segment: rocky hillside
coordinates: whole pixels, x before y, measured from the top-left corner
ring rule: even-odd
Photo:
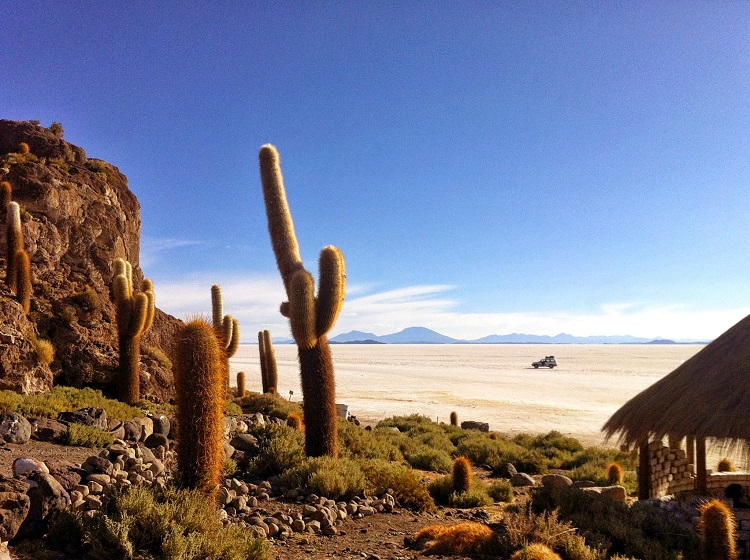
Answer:
[[[8,181],[13,187],[13,200],[20,204],[25,247],[31,259],[33,290],[30,314],[26,315],[4,283],[0,281],[0,388],[32,393],[47,391],[54,385],[90,386],[113,394],[118,358],[115,313],[111,295],[112,266],[115,259],[122,257],[132,262],[134,281],[140,282],[144,275],[138,265],[140,237],[140,204],[128,187],[126,177],[114,166],[103,161],[87,157],[84,150],[63,140],[61,127],[53,126],[48,129],[35,123],[0,120],[0,181]],[[152,400],[168,401],[173,393],[173,378],[168,357],[172,354],[173,336],[180,321],[158,310],[154,326],[142,339],[141,395]],[[0,279],[4,278],[6,254],[4,209],[0,209]],[[40,338],[50,340],[55,350],[55,359],[48,365],[39,356],[37,349]],[[28,145],[30,153],[22,153],[21,142]],[[158,307],[159,289],[156,285],[156,302]]]

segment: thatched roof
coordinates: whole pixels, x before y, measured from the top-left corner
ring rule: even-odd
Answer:
[[[634,397],[619,409],[605,424],[602,429],[608,439],[619,433],[620,442],[631,445],[647,438],[660,438],[669,433],[677,437],[700,436],[735,441],[739,440],[750,441],[750,315],[740,321],[669,374]]]

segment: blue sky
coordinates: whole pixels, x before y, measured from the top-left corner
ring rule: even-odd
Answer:
[[[158,306],[180,317],[209,310],[211,283],[223,285],[226,311],[240,318],[244,340],[252,341],[261,327],[285,337],[289,330],[277,309],[284,296],[267,233],[257,162],[258,147],[270,141],[280,149],[290,205],[307,267],[316,272],[318,251],[328,243],[341,247],[347,261],[348,297],[334,334],[355,329],[384,334],[419,324],[461,339],[514,332],[542,334],[624,334],[678,338],[713,338],[750,311],[750,281],[748,277],[750,152],[750,4],[746,2],[216,2],[29,2],[3,4],[4,33],[0,34],[0,117],[62,122],[67,140],[121,168],[142,205],[142,268],[155,281]]]

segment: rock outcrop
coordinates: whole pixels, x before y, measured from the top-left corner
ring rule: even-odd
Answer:
[[[26,249],[31,259],[33,282],[32,310],[27,316],[3,282],[0,286],[0,389],[11,389],[25,394],[49,390],[53,384],[94,387],[113,395],[117,364],[117,333],[110,287],[113,261],[121,256],[133,264],[134,283],[142,280],[143,274],[139,266],[140,226],[140,206],[135,196],[128,188],[126,177],[114,166],[100,160],[87,158],[85,151],[64,141],[60,134],[34,123],[0,120],[0,181],[11,182],[14,200],[21,206],[22,224]],[[173,393],[173,379],[168,358],[172,355],[174,334],[181,322],[158,310],[154,326],[142,340],[141,395],[156,401],[170,401]],[[38,339],[50,339],[55,351],[55,360],[48,365],[36,355]],[[6,253],[3,227],[0,261],[3,271]],[[30,153],[22,154],[21,142],[28,144]],[[0,208],[0,222],[5,222],[4,211]]]

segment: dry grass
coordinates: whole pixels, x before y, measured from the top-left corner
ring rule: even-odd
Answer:
[[[532,543],[517,551],[512,555],[510,560],[561,560],[561,557],[545,544],[539,543]]]
[[[417,533],[415,537],[416,544],[424,545],[426,554],[455,555],[497,554],[500,550],[498,536],[488,526],[475,522],[464,522],[454,526],[431,525],[424,528]]]

